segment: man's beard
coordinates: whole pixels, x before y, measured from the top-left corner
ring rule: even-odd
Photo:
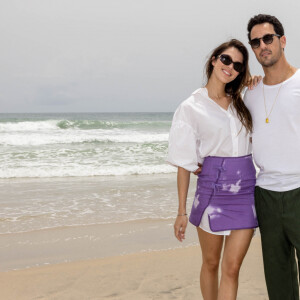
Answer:
[[[277,59],[272,59],[271,61],[265,62],[261,62],[261,65],[264,67],[271,67],[279,60]]]
[[[276,57],[271,58],[271,60],[267,61],[259,60],[260,64],[264,67],[271,67],[278,62],[283,52],[282,49],[278,54],[278,56]]]

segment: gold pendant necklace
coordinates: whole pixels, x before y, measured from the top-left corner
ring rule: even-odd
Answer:
[[[273,109],[279,94],[281,88],[283,83],[282,82],[279,88],[275,99],[272,106],[270,111],[268,115],[266,105],[266,103],[264,89],[264,85],[262,82],[263,86],[263,90],[264,104],[266,117],[265,122],[267,123],[271,122],[269,121],[269,117]]]

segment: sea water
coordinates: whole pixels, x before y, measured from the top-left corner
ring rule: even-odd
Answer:
[[[171,125],[172,113],[128,113],[116,114],[87,113],[83,114],[0,114],[0,234],[23,232],[66,226],[118,223],[137,220],[156,219],[173,219],[177,210],[176,169],[165,162],[167,151],[169,130]]]
[[[145,174],[173,173],[175,169],[165,163],[168,135],[172,117],[172,113],[82,113],[80,114],[0,114],[0,178],[48,177],[95,176]]]

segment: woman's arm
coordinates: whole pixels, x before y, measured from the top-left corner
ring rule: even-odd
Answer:
[[[185,170],[184,168],[178,167],[177,176],[177,180],[178,196],[179,200],[178,213],[174,226],[174,233],[176,237],[181,243],[184,238],[185,240],[185,232],[188,222],[188,220],[186,212],[186,202],[188,191],[190,179],[190,171]]]

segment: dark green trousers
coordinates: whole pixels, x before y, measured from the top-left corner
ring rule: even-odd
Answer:
[[[264,268],[267,287],[270,300],[299,300],[299,281],[298,277],[296,255],[298,259],[298,269],[300,258],[300,188],[285,192],[278,192],[270,191],[256,186],[255,193],[255,202],[259,226],[261,234]]]

